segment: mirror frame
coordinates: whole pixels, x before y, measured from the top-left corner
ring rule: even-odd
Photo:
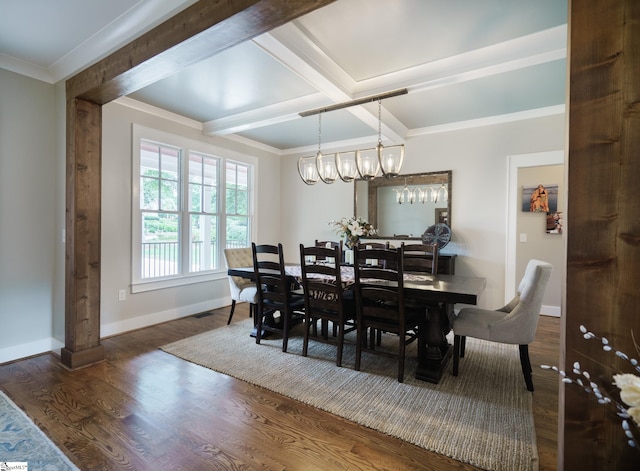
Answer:
[[[358,203],[357,196],[358,192],[356,187],[359,182],[363,182],[368,184],[367,221],[375,227],[378,227],[378,213],[377,215],[378,189],[382,187],[395,186],[404,187],[406,181],[407,186],[415,186],[430,185],[448,183],[448,202],[447,200],[448,221],[447,225],[451,228],[452,190],[452,170],[431,172],[400,175],[388,178],[381,176],[369,181],[361,179],[354,181],[354,216],[357,216],[357,211]],[[414,237],[380,234],[373,236],[367,238],[409,240],[421,240],[421,237]]]

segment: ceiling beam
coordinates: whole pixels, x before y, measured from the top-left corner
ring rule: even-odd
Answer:
[[[182,69],[235,45],[250,39],[325,5],[335,0],[241,0],[209,1],[201,0],[97,63],[66,81],[67,100],[78,97],[99,104],[104,104],[145,87]]]

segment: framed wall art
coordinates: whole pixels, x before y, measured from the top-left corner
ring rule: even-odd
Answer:
[[[522,212],[552,213],[556,213],[558,210],[557,206],[558,202],[558,184],[539,184],[535,186],[523,186],[522,201]]]

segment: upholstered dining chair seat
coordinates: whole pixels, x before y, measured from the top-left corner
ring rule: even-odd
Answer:
[[[528,345],[534,340],[544,295],[552,270],[552,264],[537,260],[530,260],[518,288],[516,296],[505,306],[497,310],[489,310],[471,307],[461,309],[458,315],[453,319],[454,343],[453,376],[458,376],[459,361],[464,355],[466,337],[472,337],[495,342],[519,345],[520,357],[523,374],[528,390],[533,391],[531,368],[528,352]]]
[[[455,320],[457,325],[457,329],[456,333],[460,335],[474,337],[496,342],[512,344],[528,344],[533,340],[532,335],[536,334],[529,328],[525,329],[518,327],[514,329],[514,323],[509,321],[505,311],[497,310],[489,310],[470,307],[463,309]]]
[[[258,301],[257,288],[255,282],[245,278],[228,276],[232,303],[230,313],[227,324],[231,322],[235,308],[236,302],[246,302],[250,304],[250,316],[252,316]],[[225,260],[228,268],[248,267],[253,266],[253,257],[251,247],[243,248],[228,248],[224,249]]]

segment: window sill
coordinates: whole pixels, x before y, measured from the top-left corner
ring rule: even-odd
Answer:
[[[193,274],[182,276],[145,281],[139,281],[131,284],[131,292],[132,294],[177,287],[200,283],[221,280],[227,278],[226,270],[222,271],[207,272],[206,274]]]

